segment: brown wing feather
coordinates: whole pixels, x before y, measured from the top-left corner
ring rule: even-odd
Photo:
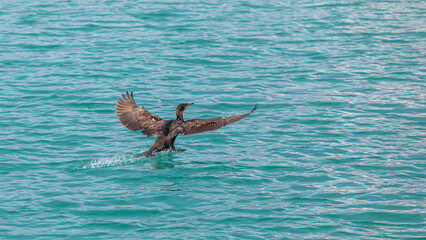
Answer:
[[[228,125],[232,123],[240,120],[248,116],[257,109],[257,104],[256,104],[252,111],[248,113],[242,115],[223,118],[223,117],[207,119],[192,119],[184,122],[184,133],[185,135],[189,135],[210,131],[216,130],[224,126]]]
[[[133,97],[133,92],[129,93],[127,90],[126,95],[122,93],[123,100],[119,98],[116,107],[116,114],[119,114],[119,119],[123,126],[133,131],[137,131],[141,130],[142,133],[148,136],[154,136],[164,122],[161,118],[154,114],[149,113],[143,106],[139,108],[135,101]]]

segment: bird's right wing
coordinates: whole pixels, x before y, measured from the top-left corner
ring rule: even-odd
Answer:
[[[152,114],[146,110],[143,106],[139,108],[139,106],[135,102],[132,91],[129,96],[128,90],[126,94],[122,94],[123,100],[119,98],[119,99],[116,105],[116,114],[119,114],[119,119],[123,126],[133,131],[137,131],[142,130],[141,132],[149,137],[154,136],[164,123],[164,120],[154,114]]]
[[[240,120],[248,116],[257,109],[257,104],[256,104],[252,111],[248,113],[242,115],[227,117],[223,118],[223,117],[207,119],[192,119],[184,122],[183,129],[184,127],[184,133],[185,135],[189,135],[210,131],[216,130],[224,126],[228,125],[232,123]]]

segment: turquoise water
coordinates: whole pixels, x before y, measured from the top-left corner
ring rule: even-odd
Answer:
[[[425,5],[423,1],[162,1],[154,3],[143,1],[1,1],[0,9],[0,239],[405,239],[426,238],[425,224],[426,86],[425,80],[426,28]],[[137,154],[148,149],[155,140],[123,128],[114,112],[115,104],[121,92],[134,91],[136,102],[164,119],[175,117],[175,107],[181,102],[195,102],[184,114],[186,119],[237,115],[250,111],[256,102],[260,108],[246,119],[216,131],[198,135],[177,137],[176,146],[188,150],[181,153],[162,153],[156,158],[133,158]]]

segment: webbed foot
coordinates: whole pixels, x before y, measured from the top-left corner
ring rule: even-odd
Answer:
[[[172,148],[171,151],[177,152],[181,152],[186,151],[186,149]]]

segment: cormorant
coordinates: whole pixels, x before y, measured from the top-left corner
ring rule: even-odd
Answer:
[[[119,98],[116,107],[116,114],[119,114],[119,119],[123,126],[133,131],[141,131],[145,136],[152,137],[157,133],[157,137],[152,147],[147,151],[135,157],[152,157],[156,156],[158,152],[165,150],[178,151],[183,151],[186,149],[176,149],[174,145],[174,141],[179,134],[190,135],[215,130],[240,120],[250,115],[257,107],[257,103],[251,112],[237,116],[212,118],[210,119],[193,119],[185,121],[183,118],[183,113],[192,103],[182,103],[177,106],[176,111],[176,120],[164,120],[156,115],[149,112],[142,106],[140,108],[135,102],[132,91],[130,94],[127,90],[126,95],[122,94],[123,100]]]

